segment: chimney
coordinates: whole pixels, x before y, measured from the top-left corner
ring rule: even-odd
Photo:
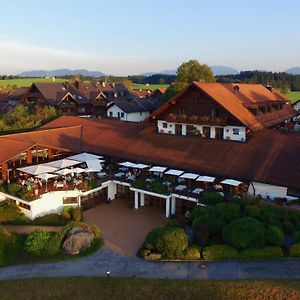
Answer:
[[[234,92],[238,92],[240,88],[238,85],[236,85],[233,87],[234,91]]]
[[[271,92],[272,92],[272,86],[269,84],[268,83],[265,87]]]

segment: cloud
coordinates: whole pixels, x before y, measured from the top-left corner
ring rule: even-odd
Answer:
[[[78,52],[62,49],[57,49],[25,44],[17,42],[7,41],[2,40],[0,43],[0,51],[1,55],[0,66],[0,73],[5,74],[17,74],[23,71],[44,69],[47,70],[62,68],[78,69],[83,68],[101,71],[107,74],[121,75],[136,74],[149,71],[159,71],[165,69],[173,68],[176,66],[176,62],[166,62],[157,60],[145,61],[144,59],[131,57],[110,57],[98,54]]]

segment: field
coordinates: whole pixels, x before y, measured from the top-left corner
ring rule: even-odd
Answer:
[[[145,89],[154,90],[160,88],[166,88],[170,85],[166,84],[148,84],[150,85],[143,84],[139,84],[133,83],[132,85],[132,89],[143,89],[141,90]]]
[[[298,101],[296,100],[300,100],[300,91],[295,92],[289,91],[287,95],[288,98],[292,103]]]
[[[4,87],[3,88],[9,85],[11,86],[15,85],[19,87],[29,87],[34,82],[53,82],[52,78],[41,78],[37,77],[39,78],[30,78],[14,79],[0,80],[0,87]],[[65,79],[56,78],[55,81],[58,82],[64,82],[67,80]]]
[[[258,299],[262,300],[267,299],[277,300],[282,299],[287,299],[292,300],[300,298],[300,281],[230,281],[185,281],[171,280],[129,279],[125,278],[119,279],[111,279],[107,281],[103,278],[98,278],[78,277],[76,278],[51,278],[5,281],[0,282],[0,288],[1,300],[38,299],[111,299],[109,300],[120,299],[182,299],[186,300],[193,299],[226,299],[230,300],[241,299]]]

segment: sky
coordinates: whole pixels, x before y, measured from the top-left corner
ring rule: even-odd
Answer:
[[[16,74],[22,71],[35,70],[50,70],[60,68],[78,69],[83,68],[115,75],[125,75],[176,69],[181,63],[190,59],[196,59],[200,62],[210,65],[223,65],[242,70],[262,70],[283,71],[290,67],[300,66],[300,0],[294,0],[187,0],[183,1],[165,0],[85,0],[81,1],[61,0],[1,0],[0,52],[0,74]]]

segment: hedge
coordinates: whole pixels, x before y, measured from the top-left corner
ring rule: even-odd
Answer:
[[[0,227],[0,266],[6,265],[6,264],[14,259],[17,253],[18,249],[16,235],[11,233]]]
[[[47,245],[50,243],[53,238],[53,233],[42,230],[35,230],[29,234],[25,242],[25,244],[24,249],[28,252],[34,255],[41,256],[46,256],[50,255],[47,250],[53,249]]]
[[[293,245],[292,245],[289,251],[289,255],[293,257],[300,257],[300,243],[298,243]]]
[[[206,247],[203,252],[203,258],[206,260],[220,260],[231,259],[235,259],[239,258],[239,254],[236,248],[224,244],[220,244],[218,245],[214,245]]]
[[[224,201],[224,197],[218,193],[216,192],[207,192],[203,194],[203,197],[204,201],[208,203],[209,204],[216,204]]]
[[[223,231],[223,238],[228,244],[233,246],[240,250],[244,250],[248,248],[258,248],[264,246],[265,236],[265,229],[262,223],[255,219],[250,217],[243,217],[234,221],[225,227]]]
[[[257,249],[249,249],[245,250],[240,253],[240,258],[245,259],[267,259],[280,258],[284,256],[282,249],[278,246],[268,246],[263,248]]]
[[[261,211],[259,207],[258,206],[250,205],[246,205],[244,208],[244,212],[246,216],[252,217],[255,218],[259,217]]]
[[[194,245],[190,245],[186,250],[182,258],[182,259],[187,260],[200,260],[201,258],[201,250],[198,246]]]

